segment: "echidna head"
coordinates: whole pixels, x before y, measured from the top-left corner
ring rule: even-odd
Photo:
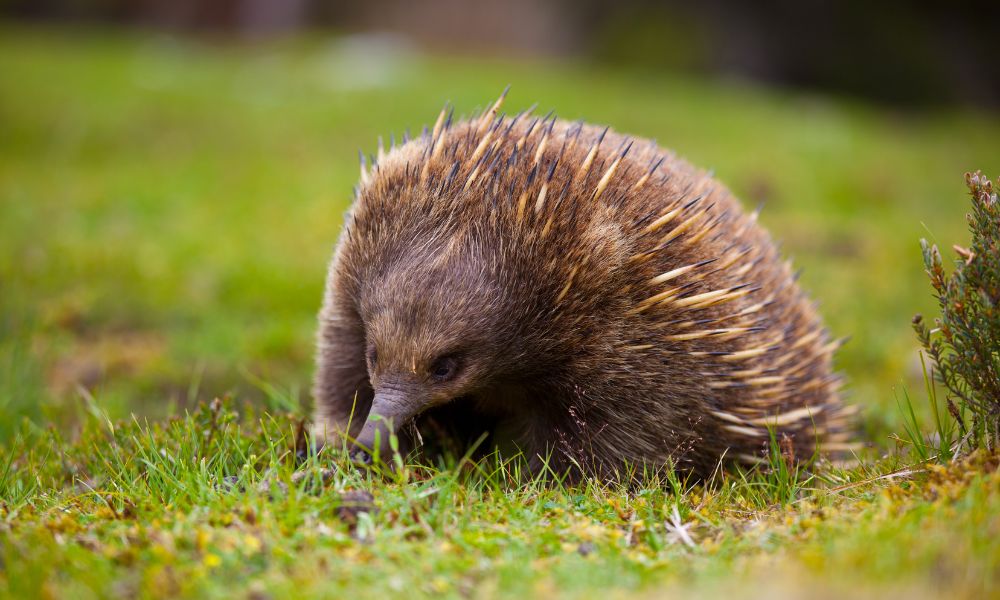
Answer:
[[[368,279],[361,292],[360,311],[366,333],[366,360],[374,395],[373,404],[356,442],[362,448],[388,457],[389,437],[425,411],[477,392],[514,368],[511,335],[504,323],[509,322],[507,302],[495,275],[472,252],[451,247],[428,256],[425,252],[414,251]]]

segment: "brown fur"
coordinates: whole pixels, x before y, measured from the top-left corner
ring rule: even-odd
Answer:
[[[433,130],[382,155],[369,172],[362,166],[362,181],[331,265],[319,328],[316,430],[326,436],[366,437],[371,447],[377,414],[408,422],[427,414],[471,439],[487,428],[523,450],[537,468],[545,455],[559,469],[573,464],[594,475],[611,478],[627,464],[676,465],[704,474],[724,458],[759,461],[772,429],[800,457],[845,446],[847,413],[838,396],[839,379],[832,371],[833,342],[768,235],[720,183],[648,141],[631,139],[601,128],[522,114],[512,118],[498,113],[500,101],[479,118],[453,124],[443,112]],[[457,365],[457,376],[437,382],[429,371]],[[455,358],[443,367],[433,361],[444,355]]]

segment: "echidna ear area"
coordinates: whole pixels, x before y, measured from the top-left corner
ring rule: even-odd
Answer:
[[[450,106],[442,110],[433,126],[414,139],[393,140],[387,151],[379,140],[378,154],[367,160],[362,153],[360,182],[355,191],[355,212],[366,190],[387,176],[439,197],[446,195],[496,199],[484,209],[492,220],[503,220],[522,235],[566,243],[559,230],[577,216],[573,203],[603,204],[629,226],[630,254],[624,259],[634,277],[618,292],[629,300],[623,317],[644,323],[642,339],[623,340],[616,349],[623,353],[647,353],[692,365],[706,394],[706,414],[715,430],[736,451],[729,456],[747,462],[761,461],[759,449],[775,437],[789,436],[799,451],[844,455],[857,447],[850,442],[850,421],[855,407],[845,406],[838,395],[842,380],[833,370],[831,357],[842,341],[831,341],[811,302],[798,287],[789,263],[782,260],[768,235],[756,223],[757,212],[746,214],[724,187],[650,141],[632,139],[601,128],[558,120],[555,115],[533,116],[530,109],[510,117],[501,112],[506,92],[475,118],[456,121]],[[555,304],[572,302],[577,268],[569,269],[555,294]]]

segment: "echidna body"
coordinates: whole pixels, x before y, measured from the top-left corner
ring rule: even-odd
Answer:
[[[603,128],[522,114],[510,118],[498,112],[502,98],[478,118],[455,123],[443,111],[431,131],[380,154],[370,170],[365,168],[330,268],[318,335],[315,428],[328,439],[344,435],[355,447],[387,454],[390,431],[413,443],[410,424],[428,421],[469,441],[490,432],[498,445],[519,448],[535,467],[576,468],[600,477],[616,477],[630,467],[671,464],[703,475],[725,458],[757,462],[773,437],[800,456],[843,447],[846,440],[846,413],[832,368],[833,342],[769,236],[720,183],[648,141],[628,138]]]

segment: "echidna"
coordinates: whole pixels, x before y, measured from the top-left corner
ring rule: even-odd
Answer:
[[[476,118],[455,122],[447,108],[423,135],[379,153],[368,169],[362,156],[361,180],[329,270],[318,336],[315,430],[326,438],[345,436],[353,448],[387,455],[390,431],[410,443],[423,438],[408,425],[432,425],[468,441],[490,432],[498,446],[519,448],[534,467],[577,468],[597,477],[614,478],[630,466],[671,465],[704,475],[725,458],[757,462],[774,438],[800,457],[845,446],[848,412],[838,396],[839,379],[832,370],[834,343],[769,236],[720,183],[649,141],[625,137],[605,128],[524,113],[511,117],[500,112],[503,96]]]

